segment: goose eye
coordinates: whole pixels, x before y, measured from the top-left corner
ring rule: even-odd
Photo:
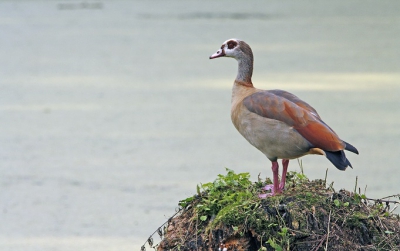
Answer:
[[[236,47],[237,43],[234,41],[229,41],[227,45],[228,45],[228,49],[232,49]]]

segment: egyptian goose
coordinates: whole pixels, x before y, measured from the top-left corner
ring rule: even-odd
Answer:
[[[238,61],[238,73],[233,85],[231,107],[231,118],[234,125],[241,135],[251,144],[262,152],[272,162],[273,186],[268,186],[271,191],[270,195],[281,193],[284,188],[289,159],[295,159],[308,154],[324,155],[340,170],[344,170],[351,165],[345,155],[344,149],[358,154],[358,150],[350,144],[340,139],[338,135],[322,120],[314,108],[291,93],[281,90],[261,90],[254,87],[251,79],[253,70],[253,54],[250,46],[243,41],[236,39],[230,39],[223,43],[221,47],[215,54],[211,55],[210,59],[222,57],[232,57]],[[279,170],[278,159],[282,159],[283,170],[280,182],[278,174]]]

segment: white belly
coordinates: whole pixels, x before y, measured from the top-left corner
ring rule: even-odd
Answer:
[[[277,159],[293,159],[302,156],[308,152],[311,147],[310,143],[299,134],[296,130],[284,123],[279,121],[262,117],[249,111],[245,107],[241,106],[234,110],[233,109],[231,115],[233,124],[246,140],[266,155],[270,160],[274,161]]]

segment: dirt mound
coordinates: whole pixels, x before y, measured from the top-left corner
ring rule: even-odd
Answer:
[[[224,251],[239,250],[292,250],[296,251],[325,250],[400,250],[400,216],[391,213],[390,206],[399,203],[395,199],[400,199],[400,195],[392,196],[395,200],[375,200],[369,199],[363,194],[341,190],[337,192],[323,180],[309,181],[307,177],[300,173],[291,172],[288,176],[285,191],[282,195],[260,199],[258,195],[265,192],[262,188],[267,184],[271,184],[270,180],[265,181],[251,182],[247,173],[237,174],[227,168],[227,175],[220,175],[213,183],[207,183],[197,187],[197,194],[179,202],[181,209],[176,216],[170,219],[163,230],[161,228],[157,231],[162,238],[161,242],[154,246],[151,239],[151,246],[159,251],[170,250],[219,250]]]

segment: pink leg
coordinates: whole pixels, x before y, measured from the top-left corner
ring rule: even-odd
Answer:
[[[270,189],[271,193],[263,194],[259,194],[260,199],[261,198],[265,198],[268,196],[272,196],[278,194],[282,192],[282,189],[280,188],[279,177],[279,165],[277,161],[273,161],[272,164],[273,179],[273,183],[271,186],[270,184],[265,186],[264,189],[265,190],[269,191]],[[287,169],[287,164],[286,167]]]
[[[279,166],[277,161],[273,161],[275,162],[272,162],[273,181],[274,190],[272,192],[273,196],[275,194],[281,193],[283,191],[280,189],[279,182]]]
[[[287,170],[289,164],[289,160],[287,159],[283,159],[282,162],[283,168],[281,180],[279,187],[282,191],[284,189],[285,185]]]

